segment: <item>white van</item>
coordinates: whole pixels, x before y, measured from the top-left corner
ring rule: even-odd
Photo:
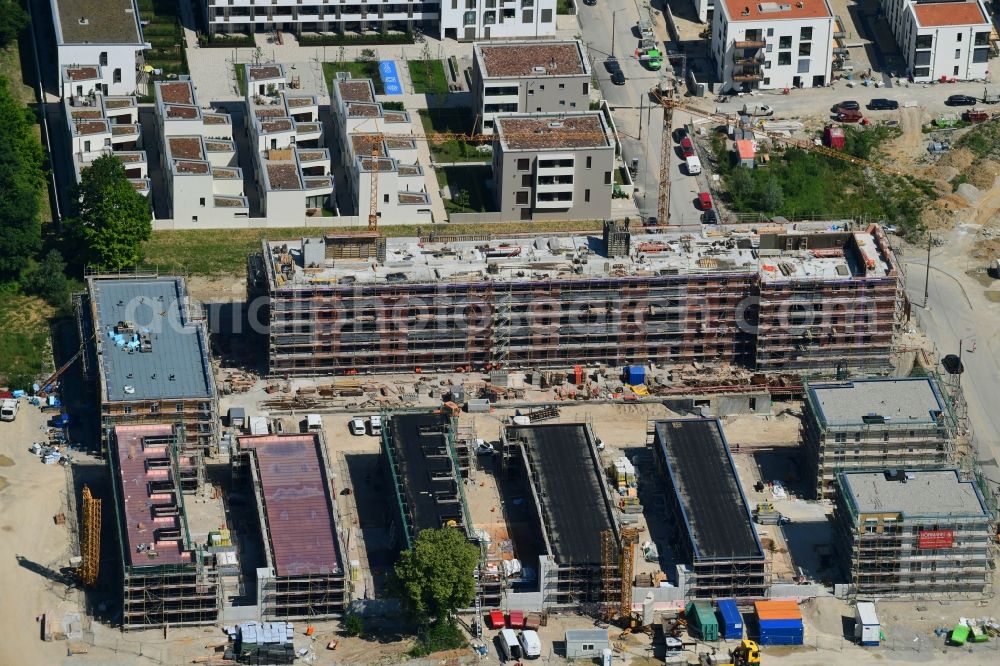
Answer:
[[[525,658],[530,659],[538,659],[541,655],[541,643],[537,632],[533,630],[523,630],[518,637]]]
[[[700,159],[696,156],[691,156],[686,158],[685,162],[687,170],[688,175],[696,175],[701,173],[702,169]]]
[[[19,407],[19,403],[17,400],[8,398],[0,401],[0,420],[5,421],[14,421]]]
[[[381,435],[382,429],[382,420],[380,415],[371,415],[368,420],[369,431],[371,435],[376,436]]]
[[[502,662],[510,660],[520,660],[523,656],[522,649],[515,632],[512,629],[506,628],[500,631],[497,637],[497,647]]]
[[[361,436],[366,434],[366,428],[364,419],[357,417],[353,417],[349,422],[349,428],[353,436]]]

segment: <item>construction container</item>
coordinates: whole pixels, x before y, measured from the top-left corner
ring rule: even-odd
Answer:
[[[823,139],[823,143],[828,147],[837,150],[844,150],[846,141],[845,133],[842,127],[835,125],[827,125],[824,130]]]
[[[719,624],[709,602],[689,602],[685,611],[685,615],[691,635],[706,641],[717,641],[719,638]]]
[[[504,628],[506,625],[505,617],[503,611],[499,610],[494,610],[489,613],[490,626],[494,629]]]
[[[859,602],[856,604],[855,625],[855,637],[862,646],[878,646],[880,642],[880,624],[876,614],[874,602]]]
[[[487,399],[471,399],[466,402],[466,409],[468,413],[488,413],[490,410],[490,401]]]
[[[508,612],[509,624],[510,627],[516,629],[520,629],[524,627],[524,622],[525,616],[524,611],[516,610],[511,610]]]
[[[801,614],[797,603],[793,600],[775,600],[773,601],[761,601],[755,602],[755,613],[759,630],[758,641],[761,645],[799,645],[803,643],[804,631]]]
[[[965,644],[968,639],[970,631],[968,626],[964,624],[957,624],[951,632],[949,639],[950,643],[955,646],[961,646]]]
[[[623,382],[630,385],[641,385],[645,383],[645,370],[644,366],[625,366],[623,370]]]
[[[729,640],[739,640],[743,638],[743,620],[735,601],[731,599],[720,599],[717,603],[718,618],[721,633],[724,639]]]

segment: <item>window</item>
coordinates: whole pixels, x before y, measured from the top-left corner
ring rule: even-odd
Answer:
[[[388,194],[384,194],[384,203],[389,203],[390,197],[390,195]]]
[[[779,52],[777,64],[780,66],[783,65],[791,65],[791,52]]]
[[[534,95],[534,89],[532,88],[528,88],[527,90],[527,94],[530,95]]]
[[[960,59],[961,57],[961,50],[959,49],[955,49],[955,59]]]
[[[593,651],[594,649],[594,644],[581,644],[581,649],[585,651]]]
[[[792,36],[781,36],[779,39],[779,49],[790,49],[792,46]]]
[[[175,407],[175,411],[179,413],[181,413],[184,411],[184,407],[183,403],[178,403]]]
[[[959,74],[959,66],[955,66],[953,69],[953,76],[958,76]]]
[[[534,7],[534,0],[522,0],[522,8],[530,8]]]
[[[587,203],[591,202],[590,201],[590,189],[585,189],[584,194],[584,201]]]
[[[131,414],[132,410],[132,406],[127,405],[123,407],[123,413],[126,414]]]
[[[99,55],[99,66],[108,66],[108,52],[101,52]]]
[[[989,42],[989,32],[980,32],[975,34],[974,41],[974,45],[979,46],[988,46]]]
[[[159,412],[159,405],[156,403],[154,403],[150,405],[149,409],[150,413],[155,413]]]
[[[768,53],[772,53],[773,51],[773,44],[766,44],[765,51]]]
[[[800,40],[808,41],[812,39],[813,27],[803,27],[800,31]]]
[[[517,191],[515,197],[515,201],[516,205],[528,205],[528,191]]]
[[[582,93],[585,95],[589,94],[589,82],[584,82],[582,85]]]
[[[561,106],[565,106],[566,102],[566,100],[564,99],[560,99],[559,101],[559,105]]]
[[[113,71],[113,83],[121,83],[122,79],[122,73],[121,68],[115,68]]]
[[[532,179],[530,174],[523,174],[521,180],[521,187],[530,188],[532,185]]]
[[[963,33],[961,32],[960,31],[957,35],[956,41],[960,43],[961,42],[962,42],[963,37]]]
[[[519,158],[517,161],[517,171],[528,171],[530,167],[530,163],[528,158]]]
[[[541,14],[541,23],[552,23],[552,9],[542,9]]]
[[[929,75],[929,67],[918,67],[914,69],[914,77],[916,78],[925,77]]]
[[[200,200],[200,205],[201,207],[205,207],[206,203],[206,199],[205,197],[201,197]]]
[[[772,37],[774,34],[774,28],[768,28],[767,31],[767,35],[768,37]]]
[[[610,171],[606,171],[608,172],[605,172],[604,184],[609,186],[612,182],[612,172]]]
[[[526,24],[530,24],[534,22],[533,10],[529,9],[525,9],[522,14],[522,23]]]
[[[484,24],[491,25],[496,23],[496,11],[485,11],[484,14]]]
[[[586,168],[591,170],[592,166],[592,156],[587,156],[586,159]]]
[[[558,86],[559,89],[563,89],[565,88],[565,84],[563,83],[559,83]]]
[[[799,48],[799,56],[811,56],[811,43],[800,43]]]
[[[933,35],[917,35],[915,43],[915,48],[920,49],[927,49],[932,47],[933,43]]]

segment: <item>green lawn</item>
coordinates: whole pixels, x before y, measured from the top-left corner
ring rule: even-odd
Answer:
[[[557,0],[557,14],[564,15],[570,15],[575,13],[574,8],[570,0]]]
[[[364,62],[350,61],[345,61],[341,62],[327,62],[323,63],[324,77],[332,89],[332,82],[335,78],[337,72],[349,72],[352,78],[357,78],[361,79],[368,78],[372,79],[375,89],[376,94],[383,94],[384,90],[382,82],[379,76],[378,65],[377,61]]]
[[[447,133],[470,134],[473,130],[474,123],[471,111],[459,109],[423,109],[418,110],[425,133],[431,135],[438,133]],[[477,145],[459,138],[428,141],[432,156],[436,162],[446,163],[459,162],[487,162],[491,160],[490,152],[484,153],[477,150]]]
[[[443,167],[436,170],[437,181],[440,187],[450,186],[454,196],[462,191],[466,192],[469,199],[468,205],[463,205],[452,199],[444,198],[444,204],[447,212],[485,212],[497,209],[486,183],[492,178],[492,168],[488,166],[464,166],[462,167]]]
[[[15,99],[28,107],[35,108],[36,102],[34,91],[30,84],[34,75],[33,66],[30,60],[26,62],[23,70],[21,66],[19,44],[15,41],[4,49],[0,49],[0,75],[6,79],[10,90]],[[53,220],[48,190],[41,203],[40,213],[43,224]],[[34,130],[36,136],[41,142],[41,128],[36,119]],[[27,42],[27,36],[22,39]],[[29,48],[26,43],[25,48]]]
[[[419,94],[424,93],[437,94],[449,92],[447,79],[445,74],[443,62],[439,60],[409,60],[407,64],[414,93]]]
[[[51,371],[50,355],[48,350],[49,320],[55,311],[40,299],[23,295],[13,287],[0,288],[0,374],[0,385],[5,385],[13,389],[29,389],[31,384],[39,374]]]
[[[161,75],[151,75],[150,81],[170,79],[172,75],[188,74],[186,58],[184,54],[184,35],[178,18],[179,8],[176,0],[137,0],[141,20],[145,22],[142,35],[151,46],[144,54],[145,63],[154,68],[162,70]]]
[[[282,239],[321,236],[324,232],[323,228],[306,228],[154,231],[150,240],[145,245],[144,269],[158,268],[162,274],[178,273],[193,275],[245,275],[247,254],[259,251],[261,238]],[[459,224],[421,225],[422,233],[427,234],[433,231],[450,234],[493,233],[499,235],[513,233],[567,231],[600,231],[601,221],[552,221],[479,224]],[[416,236],[417,225],[380,225],[379,230],[384,237]],[[351,233],[352,229],[330,227],[330,231]]]
[[[234,66],[239,93],[241,97],[245,98],[246,94],[246,83],[245,76],[246,64],[242,63],[235,63]]]

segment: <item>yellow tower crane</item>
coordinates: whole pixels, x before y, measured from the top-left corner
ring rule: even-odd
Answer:
[[[77,573],[83,584],[87,587],[92,587],[96,585],[99,572],[100,554],[101,510],[101,500],[93,497],[89,488],[86,484],[82,492],[82,517],[81,550],[82,561]]]

